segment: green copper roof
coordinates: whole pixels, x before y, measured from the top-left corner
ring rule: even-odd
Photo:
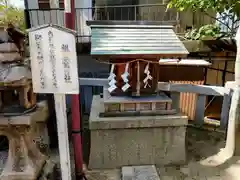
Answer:
[[[165,55],[169,54],[182,55],[186,55],[189,53],[185,47],[174,32],[172,26],[147,25],[130,25],[132,24],[124,25],[98,25],[94,24],[96,25],[91,25],[91,54],[94,55],[139,55],[137,54],[146,55]]]

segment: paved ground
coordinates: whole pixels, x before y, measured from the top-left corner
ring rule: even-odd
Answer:
[[[239,180],[240,178],[238,174],[240,171],[240,157],[235,157],[232,159],[223,163],[223,159],[218,156],[221,149],[225,144],[225,139],[223,134],[216,132],[212,132],[200,130],[193,128],[188,128],[187,135],[187,156],[188,154],[187,163],[185,166],[171,167],[157,167],[161,180]],[[120,170],[109,170],[102,172],[96,171],[92,171],[87,173],[89,178],[88,180],[120,180]]]
[[[218,155],[220,151],[224,146],[225,142],[223,134],[216,132],[212,132],[200,130],[193,128],[188,128],[187,133],[187,159],[187,163],[185,166],[171,167],[157,167],[159,173],[162,180],[239,180],[240,178],[239,174],[240,170],[240,157],[235,157],[225,162]],[[87,171],[88,180],[121,180],[120,170],[107,170],[105,171]],[[3,167],[3,165],[6,160],[7,152],[0,152],[0,167]],[[60,161],[57,155],[57,151],[53,151],[53,156],[52,156],[55,161]]]

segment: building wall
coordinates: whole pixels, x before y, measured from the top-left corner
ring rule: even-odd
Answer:
[[[211,66],[207,68],[206,75],[206,83],[207,85],[224,86],[227,81],[234,81],[235,61],[236,60],[213,60]],[[221,111],[223,99],[223,97],[217,97],[209,96],[207,99],[205,115],[210,118],[219,120],[221,115]]]
[[[86,43],[90,42],[90,38],[91,32],[90,28],[86,25],[86,21],[91,20],[126,20],[159,21],[174,21],[177,26],[177,32],[182,33],[185,31],[187,26],[191,26],[198,27],[204,24],[209,24],[214,23],[213,19],[199,12],[192,13],[191,11],[178,13],[173,9],[169,9],[166,13],[166,4],[161,3],[166,3],[165,0],[153,0],[149,1],[143,0],[134,0],[128,1],[124,0],[120,1],[111,1],[97,0],[95,4],[90,0],[75,0],[76,26],[76,30],[78,33],[78,42],[82,43]],[[64,25],[64,14],[63,10],[49,9],[39,7],[38,1],[49,1],[47,0],[24,0],[28,2],[28,8],[30,23],[31,27],[35,27],[39,25],[51,23],[60,25]],[[114,7],[111,5],[141,5],[137,6]],[[106,8],[93,8],[96,6],[102,6],[106,5],[112,6]]]
[[[26,0],[28,4],[27,8],[29,13],[29,18],[31,27],[37,27],[37,26],[50,23],[55,24],[62,26],[64,25],[64,12],[62,8],[62,10],[58,10],[53,7],[49,7],[54,9],[50,10],[49,8],[42,8],[42,10],[39,6],[39,1],[42,1],[40,0]],[[86,25],[86,21],[91,20],[92,20],[92,15],[91,11],[92,5],[92,1],[86,0],[75,0],[75,8],[83,8],[85,9],[75,11],[76,15],[76,29],[79,35],[84,36],[86,37],[80,38],[77,40],[80,42],[89,42],[90,30],[90,28]]]
[[[38,9],[39,8],[38,4],[38,0],[24,0],[27,1],[27,2],[28,7],[26,8],[33,9]]]
[[[235,62],[236,61],[230,60],[232,61],[217,60],[219,61],[215,60],[217,61],[212,61],[212,65],[211,66],[207,68],[206,79],[206,84],[220,86],[224,86],[227,81],[234,81]]]
[[[187,26],[188,27],[193,27],[197,28],[205,24],[210,24],[214,23],[214,19],[201,12],[193,12],[189,10],[187,11],[182,12],[178,12],[173,8],[174,9],[169,9],[166,11],[169,0],[138,0],[140,5],[143,4],[151,4],[148,6],[143,6],[139,7],[139,18],[143,20],[167,21],[176,21],[177,24],[178,22],[177,33],[181,33],[185,32]],[[214,17],[216,13],[211,12],[207,12]]]

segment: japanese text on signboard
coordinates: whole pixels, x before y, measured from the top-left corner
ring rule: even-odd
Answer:
[[[76,41],[74,33],[71,31],[62,27],[54,26],[46,26],[48,25],[38,28],[34,28],[29,31],[29,38],[31,61],[31,65],[33,89],[34,93],[49,93],[72,94],[78,94],[79,92],[78,72],[77,68],[78,66],[77,62],[76,49]]]
[[[52,31],[48,31],[48,35],[49,49],[50,50],[49,53],[49,58],[51,66],[52,79],[52,83],[53,87],[55,87],[57,90],[58,86],[57,82],[56,67],[56,60],[55,49],[53,39],[53,33]]]
[[[72,83],[71,75],[70,60],[69,56],[68,55],[70,51],[68,45],[69,44],[62,44],[61,48],[63,56],[62,62],[64,69],[64,79],[65,83]]]
[[[40,81],[40,85],[41,89],[44,89],[46,85],[45,80],[43,69],[44,69],[44,62],[42,50],[42,35],[40,35],[36,34],[35,37],[36,46],[37,52],[37,60],[39,67]]]

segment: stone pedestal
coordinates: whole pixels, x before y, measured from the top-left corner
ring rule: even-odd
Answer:
[[[0,134],[6,136],[9,141],[9,148],[8,159],[3,171],[0,177],[1,180],[36,180],[42,168],[46,161],[47,157],[41,153],[35,142],[37,142],[36,137],[39,136],[37,129],[43,129],[38,127],[39,123],[41,124],[45,122],[48,116],[48,112],[47,107],[45,103],[41,103],[36,111],[32,113],[22,116],[12,117],[6,118],[8,117],[0,117]],[[43,141],[39,144],[44,144]]]
[[[169,115],[176,114],[176,109],[172,109],[172,99],[168,97],[165,93],[159,93],[154,95],[142,96],[138,97],[122,96],[111,96],[109,92],[108,93],[108,89],[104,88],[104,93],[103,97],[104,105],[105,110],[103,114],[101,114],[101,117],[109,117],[122,116],[120,117],[126,116],[130,116],[134,114],[145,115]]]
[[[188,117],[180,114],[173,115],[153,116],[123,117],[99,117],[99,114],[104,111],[103,100],[98,96],[94,96],[93,99],[90,120],[91,148],[90,152],[89,169],[109,169],[132,165],[146,165],[153,164],[160,165],[181,164],[185,163],[185,140],[186,126],[188,122]]]

